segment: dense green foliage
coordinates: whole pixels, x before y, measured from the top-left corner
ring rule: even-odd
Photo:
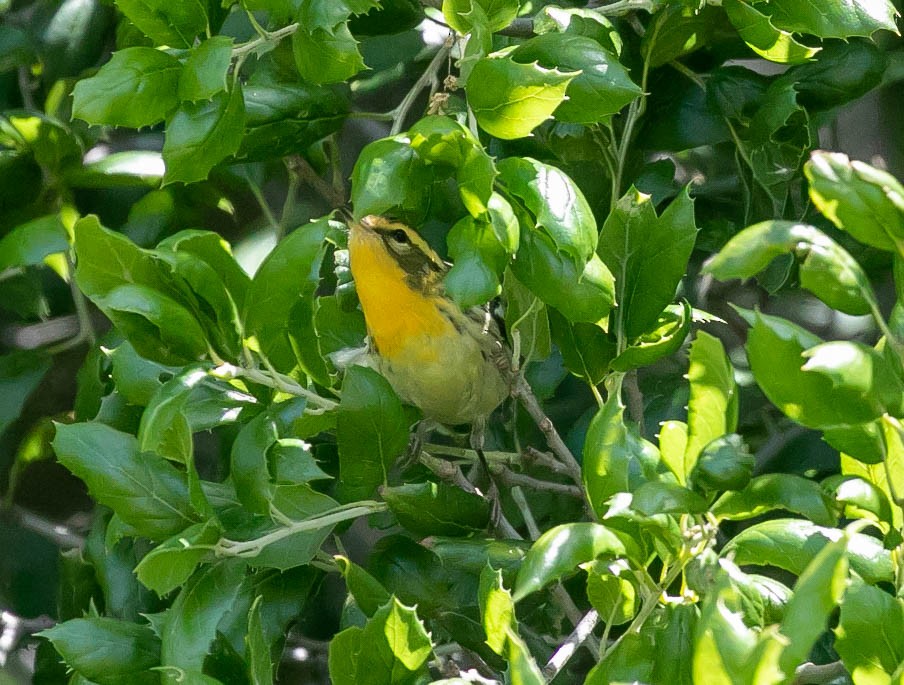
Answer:
[[[634,0],[554,4],[500,0],[0,0],[0,307],[2,311],[0,601],[0,683],[40,683],[430,683],[904,683],[904,187],[892,174],[824,147],[837,117],[875,89],[901,88],[904,54],[890,0]],[[419,417],[372,368],[349,363],[367,334],[350,275],[341,207],[355,215],[388,214],[416,227],[452,263],[445,292],[464,307],[501,297],[514,359],[513,398],[493,415],[486,440],[493,488],[461,429],[410,439]]]

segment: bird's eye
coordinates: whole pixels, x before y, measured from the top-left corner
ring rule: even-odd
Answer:
[[[395,241],[402,244],[408,244],[410,241],[408,234],[404,230],[400,229],[396,229],[390,233],[390,237]]]

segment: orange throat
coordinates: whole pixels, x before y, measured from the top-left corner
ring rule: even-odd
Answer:
[[[353,227],[349,241],[350,266],[369,333],[380,356],[390,361],[400,354],[411,354],[411,346],[419,347],[429,339],[455,334],[454,327],[436,305],[436,296],[414,291],[407,281],[405,273],[396,261],[385,249],[379,236],[365,228]]]

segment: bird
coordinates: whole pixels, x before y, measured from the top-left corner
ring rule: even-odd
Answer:
[[[447,426],[470,424],[476,430],[482,430],[485,420],[510,394],[510,382],[506,374],[507,349],[501,327],[488,306],[463,309],[444,292],[443,281],[449,267],[417,232],[405,224],[387,217],[369,215],[350,223],[349,264],[366,324],[371,352],[377,367],[401,399],[419,408],[426,418]]]

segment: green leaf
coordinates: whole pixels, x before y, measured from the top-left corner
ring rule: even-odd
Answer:
[[[138,285],[127,284],[116,287],[103,296],[94,298],[95,302],[120,331],[127,337],[138,353],[147,358],[165,364],[178,365],[200,359],[208,350],[206,335],[194,316],[177,301],[149,287]]]
[[[647,332],[656,325],[659,317],[667,305],[673,302],[678,284],[685,272],[696,238],[693,203],[686,188],[658,218],[649,196],[640,193],[633,188],[618,201],[604,224],[600,234],[598,253],[615,276],[616,290],[622,333],[632,340]]]
[[[156,547],[145,556],[135,569],[135,573],[140,581],[147,587],[163,597],[173,590],[184,585],[200,563],[212,555],[211,546],[219,540],[220,529],[216,521],[212,519],[202,523],[194,524]]]
[[[850,0],[845,2],[829,3],[823,6],[795,0],[770,0],[769,5],[764,5],[775,25],[787,31],[812,34],[822,38],[847,38],[855,36],[870,36],[879,29],[885,29],[897,33],[895,19],[898,14],[893,5],[887,0]]]
[[[335,556],[334,559],[338,565],[345,580],[349,592],[360,609],[368,617],[372,616],[382,606],[390,601],[390,595],[382,585],[370,574],[361,567],[342,556]]]
[[[780,631],[788,640],[780,656],[780,667],[790,677],[799,665],[805,662],[818,638],[824,632],[831,613],[840,601],[845,591],[848,579],[848,564],[846,553],[848,538],[846,534],[838,540],[824,546],[800,575],[785,609]]]
[[[274,519],[278,520],[280,527],[261,530],[261,537],[270,532],[285,532],[286,521],[302,522],[314,519],[307,528],[301,528],[275,539],[263,542],[251,561],[254,566],[272,567],[285,570],[307,564],[312,560],[334,528],[336,522],[318,520],[320,516],[336,509],[339,505],[334,499],[316,491],[306,484],[276,485],[273,490],[273,496],[270,504]]]
[[[641,51],[651,67],[658,67],[708,46],[724,23],[724,19],[716,9],[710,6],[698,7],[680,3],[665,3],[661,10],[656,12],[644,35],[641,45]]]
[[[375,141],[364,147],[355,164],[352,174],[351,200],[356,221],[367,215],[384,215],[392,209],[401,218],[421,217],[422,213],[421,205],[431,180],[430,176],[417,152],[403,140],[389,138]]]
[[[692,308],[687,300],[683,300],[680,305],[670,305],[660,314],[656,327],[640,336],[609,364],[612,370],[624,373],[633,369],[650,365],[677,352],[690,334],[693,317]]]
[[[222,280],[231,298],[241,310],[251,280],[236,260],[229,245],[217,232],[194,229],[185,229],[174,234],[157,244],[158,252],[165,249],[178,253],[190,255],[207,264],[214,269]]]
[[[687,485],[688,475],[685,471],[684,457],[688,438],[688,428],[685,422],[674,420],[669,420],[661,423],[658,438],[662,461],[675,476],[680,484]]]
[[[594,254],[584,266],[576,265],[573,257],[559,252],[547,232],[523,226],[519,250],[512,265],[512,269],[519,281],[525,285],[545,303],[557,309],[571,321],[596,323],[606,316],[614,305],[615,285],[612,274],[603,262]]]
[[[844,516],[851,519],[866,518],[876,522],[886,535],[894,525],[891,505],[887,496],[879,486],[862,477],[843,474],[836,474],[823,480],[820,485],[829,496],[833,497],[836,504],[841,506]]]
[[[149,404],[157,391],[161,388],[166,380],[171,378],[178,372],[178,367],[168,367],[145,359],[138,355],[132,345],[126,341],[107,353],[112,364],[111,375],[117,390],[129,404],[143,407]]]
[[[106,295],[116,287],[127,284],[132,284],[148,286],[157,290],[166,291],[167,287],[165,276],[159,264],[150,253],[140,248],[125,237],[101,226],[96,216],[90,215],[79,220],[74,227],[74,245],[77,261],[75,280],[82,292],[91,299]]]
[[[446,236],[450,255],[454,263],[443,279],[445,290],[463,309],[485,303],[501,293],[501,275],[510,258],[496,236],[491,224],[485,221],[479,221],[470,216],[465,216],[453,225]]]
[[[899,492],[899,482],[900,465],[902,461],[902,446],[900,440],[896,439],[894,435],[888,435],[887,444],[891,448],[888,455],[890,467],[887,471],[883,459],[878,463],[866,464],[846,454],[841,453],[841,473],[846,476],[857,476],[871,483],[880,490],[891,505],[892,526],[899,529],[904,523],[904,515],[900,506],[894,505],[894,498],[892,492],[892,488]],[[888,475],[892,475],[892,482],[889,481]]]
[[[245,638],[248,654],[250,680],[253,685],[272,685],[274,668],[270,648],[265,636],[262,618],[262,611],[263,597],[257,596],[249,612],[248,621],[248,631]]]
[[[791,68],[781,78],[793,82],[800,103],[809,109],[815,111],[834,108],[861,97],[880,84],[888,66],[888,59],[885,52],[868,39],[855,39],[844,41],[826,41],[816,59],[808,63]]]
[[[853,423],[861,422],[854,417],[867,416],[866,422],[887,414],[900,415],[904,398],[904,385],[893,368],[878,351],[859,342],[837,340],[821,344],[803,351],[802,356],[807,360],[801,369],[806,373],[823,376],[831,382],[833,398],[845,402]]]
[[[275,481],[286,484],[292,484],[309,483],[316,480],[328,480],[333,478],[322,470],[311,453],[311,445],[303,440],[294,438],[284,438],[278,440],[270,448],[269,459]],[[299,421],[295,421],[289,432],[295,433]],[[299,420],[305,419],[303,414]]]
[[[178,84],[178,93],[180,100],[195,102],[206,100],[227,89],[227,73],[231,63],[232,56],[233,38],[229,36],[214,36],[192,48],[185,62]]]
[[[555,109],[554,116],[558,121],[583,124],[592,124],[606,120],[641,95],[641,88],[631,80],[627,70],[618,60],[616,56],[603,49],[599,43],[591,38],[579,35],[550,33],[532,38],[518,46],[510,55],[515,62],[527,65],[536,63],[548,69],[556,69],[563,72],[581,72],[569,83],[566,93],[567,99]]]
[[[579,8],[563,8],[556,5],[547,5],[540,9],[534,19],[534,31],[537,35],[555,32],[586,36],[593,39],[608,51],[616,55],[621,55],[623,42],[619,33],[610,20],[591,9]]]
[[[634,617],[637,607],[637,594],[634,586],[627,578],[607,572],[594,571],[589,572],[587,580],[587,598],[590,603],[599,613],[601,620],[608,625],[621,625],[628,622]]]
[[[85,482],[94,499],[111,508],[122,520],[135,528],[141,535],[156,540],[162,540],[179,532],[197,520],[190,502],[187,483],[184,475],[163,459],[152,454],[139,452],[137,441],[134,437],[98,423],[81,423],[70,425],[58,424],[53,446],[60,462]]]
[[[570,177],[558,168],[528,157],[508,157],[499,163],[499,183],[509,195],[518,198],[534,218],[532,225],[534,230],[551,239],[557,251],[563,252],[572,257],[577,265],[584,264],[593,256],[597,246],[597,225],[592,211],[582,192]]]
[[[51,254],[68,251],[69,247],[68,236],[58,213],[39,217],[13,228],[0,239],[0,272],[10,268],[43,264],[45,257]]]
[[[475,26],[473,22],[475,8],[479,8],[486,19],[488,29],[493,33],[509,25],[517,15],[520,3],[516,0],[443,0],[442,7],[443,16],[449,25],[461,34],[471,33]]]
[[[842,603],[839,623],[835,630],[835,648],[852,677],[855,683],[891,683],[888,676],[896,671],[904,660],[904,642],[901,638],[904,633],[904,600],[896,598],[879,588],[855,582],[848,590]]]
[[[204,261],[193,255],[158,251],[157,255],[170,267],[173,284],[205,330],[205,335],[210,341],[211,345],[222,358],[232,361],[238,361],[242,347],[242,329],[237,305],[230,296],[222,279],[215,269]]]
[[[863,398],[862,389],[855,384],[836,386],[830,371],[834,358],[823,359],[827,368],[816,367],[810,372],[804,370],[804,351],[823,343],[820,339],[787,320],[757,312],[749,314],[752,324],[747,343],[747,354],[755,379],[771,402],[792,419],[808,427],[824,427],[870,421],[876,416],[876,408]]]
[[[798,259],[801,284],[829,306],[851,315],[862,315],[870,313],[871,307],[876,301],[874,292],[867,276],[853,257],[834,241],[813,226],[786,221],[766,221],[750,226],[737,234],[713,257],[704,265],[704,271],[721,280],[752,277],[766,268],[773,259],[785,254],[792,254]]]
[[[305,403],[302,397],[274,405],[267,411],[260,414],[244,425],[233,443],[230,456],[231,476],[236,486],[237,495],[244,506],[252,512],[263,515],[269,513],[273,492],[268,465],[268,453],[281,434],[288,432],[289,426],[302,415]]]
[[[595,523],[572,523],[556,526],[545,533],[532,545],[519,569],[512,599],[517,602],[548,584],[574,571],[579,565],[603,556],[619,557],[626,554],[625,546],[621,539],[603,525]]]
[[[49,640],[70,668],[85,678],[101,684],[120,682],[154,683],[159,681],[158,677],[148,672],[160,661],[160,641],[148,625],[104,617],[70,619],[37,634]]]
[[[182,65],[177,59],[166,53],[151,48],[133,47],[114,53],[110,61],[102,67],[96,75],[77,82],[73,91],[73,115],[92,124],[119,126],[138,128],[155,124],[167,117],[178,105],[177,91]]]
[[[385,483],[390,465],[407,449],[409,430],[409,421],[396,394],[384,377],[371,369],[355,366],[347,369],[342,388],[342,401],[340,405],[336,433],[338,445],[341,482],[346,499],[351,500],[369,497],[378,486]]]
[[[684,457],[685,474],[690,474],[701,452],[710,442],[735,431],[738,419],[738,393],[731,364],[720,340],[700,330],[690,348],[690,364],[687,376],[690,386],[690,397],[688,403],[688,441]]]
[[[191,47],[196,37],[208,28],[207,6],[200,0],[189,0],[185,2],[173,3],[166,0],[115,0],[116,5],[129,21],[157,44],[180,48]]]
[[[754,525],[744,530],[729,541],[722,551],[723,557],[734,553],[734,562],[740,565],[750,564],[774,566],[799,575],[824,546],[841,538],[843,532],[837,529],[821,527],[811,522],[798,519],[776,519]],[[849,535],[848,552],[850,567],[868,583],[889,582],[894,573],[891,555],[876,538],[860,533],[854,533]]]
[[[227,559],[198,571],[181,590],[164,616],[159,631],[162,645],[161,652],[161,662],[163,666],[177,667],[186,670],[201,670],[216,634],[218,624],[232,608],[241,587],[245,571],[245,562],[237,559]]]
[[[192,431],[184,412],[185,406],[194,387],[205,380],[209,376],[204,369],[189,367],[158,388],[142,415],[137,436],[139,450],[143,452],[154,452],[171,460],[187,464],[192,460]]]
[[[404,605],[394,597],[382,607],[369,619],[363,628],[350,628],[340,633],[331,641],[329,663],[331,681],[336,685],[380,685],[384,684],[413,685],[421,676],[426,675],[425,665],[432,652],[431,641],[414,609]]]
[[[609,369],[609,363],[616,354],[616,344],[598,325],[586,323],[571,323],[553,309],[549,314],[550,331],[553,339],[561,354],[566,367],[570,372],[586,381],[589,385],[597,385],[605,378]]]
[[[660,457],[655,447],[638,436],[636,431],[625,425],[623,417],[624,408],[619,402],[617,397],[613,395],[592,419],[587,431],[583,453],[583,480],[589,501],[595,512],[602,518],[608,509],[608,501],[612,495],[621,492],[632,492],[645,482],[655,479]]]
[[[714,685],[733,685],[737,683],[758,682],[744,677],[745,666],[756,646],[756,634],[743,623],[741,609],[741,595],[732,582],[732,576],[743,575],[737,567],[722,559],[718,575],[702,603],[695,639],[693,657],[693,682],[704,682]]]
[[[292,45],[295,62],[298,71],[306,81],[316,84],[334,83],[344,81],[366,68],[358,48],[358,43],[350,32],[347,21],[328,29],[322,28],[301,28],[292,35]]]
[[[230,92],[221,91],[205,101],[198,103],[184,102],[168,120],[162,155],[166,168],[164,184],[177,182],[188,183],[204,180],[215,165],[236,153],[240,146],[245,123],[244,101],[241,87],[237,82]]]
[[[706,444],[698,456],[686,478],[695,488],[708,491],[743,490],[749,482],[756,464],[755,459],[739,435],[732,433],[717,438]]]
[[[363,642],[362,638],[363,628],[352,626],[336,634],[330,642],[328,656],[328,664],[330,680],[334,685],[355,685],[360,682],[358,678],[358,664]]]
[[[467,128],[451,117],[445,116],[428,116],[418,121],[408,132],[409,144],[425,164],[449,167],[454,169],[462,202],[474,218],[486,219],[486,211],[491,211],[493,224],[502,247],[510,254],[517,249],[517,223],[511,208],[500,195],[493,192],[494,182],[497,173],[493,160],[482,146],[478,138]]]
[[[380,488],[380,493],[402,526],[418,536],[443,535],[466,535],[476,531],[484,531],[490,520],[490,509],[486,499],[481,496],[444,483],[427,482]]]
[[[684,513],[697,514],[705,512],[708,508],[707,501],[697,493],[674,483],[653,481],[641,484],[634,492],[630,507],[644,516],[653,516],[657,514],[665,514]]]
[[[776,473],[754,477],[744,490],[726,493],[712,506],[712,513],[718,518],[733,520],[742,520],[754,517],[773,510],[782,509],[800,514],[818,525],[831,526],[837,524],[837,513],[830,498],[826,495],[820,485],[811,480],[792,474],[780,474]]]
[[[509,629],[516,628],[515,607],[511,594],[503,583],[502,571],[488,566],[481,571],[478,595],[481,619],[486,637],[486,644],[497,654],[504,656]]]
[[[836,226],[848,232],[858,241],[880,249],[904,253],[904,187],[891,175],[859,161],[851,161],[845,154],[816,151],[804,167],[804,172],[810,185],[810,197],[816,207]]]
[[[507,681],[515,685],[544,685],[546,681],[529,649],[523,639],[510,628],[507,637],[507,648],[506,658],[508,662]]]
[[[557,69],[546,69],[537,64],[524,64],[514,61],[511,52],[501,51],[477,61],[469,75],[467,91],[468,101],[480,127],[495,137],[508,140],[528,136],[533,129],[551,117],[556,108],[565,100],[568,84],[577,76],[579,72],[564,72]]]
[[[505,315],[505,326],[511,340],[516,333],[520,336],[522,352],[526,359],[538,360],[547,358],[551,352],[551,344],[548,317],[549,311],[539,298],[519,282],[510,269],[504,273],[502,300],[506,302]]]
[[[752,50],[765,59],[782,64],[799,64],[807,62],[819,52],[820,48],[812,48],[797,41],[790,32],[779,29],[772,22],[770,16],[741,0],[725,0],[723,6],[730,20],[742,38]]]
[[[335,225],[325,218],[301,227],[279,242],[261,265],[255,275],[247,295],[244,318],[247,334],[256,336],[262,352],[279,371],[287,372],[300,362],[307,373],[324,384],[329,384],[329,377],[325,364],[319,352],[315,355],[308,353],[315,339],[313,298],[318,286],[321,265],[328,247],[326,240]],[[305,357],[300,360],[295,356],[304,350]]]
[[[269,83],[263,84],[251,82],[245,85],[243,91],[245,102],[245,131],[237,157],[254,161],[265,161],[276,157],[289,155],[306,148],[339,129],[346,117],[349,107],[348,97],[340,90],[329,87],[321,87],[308,83]]]

